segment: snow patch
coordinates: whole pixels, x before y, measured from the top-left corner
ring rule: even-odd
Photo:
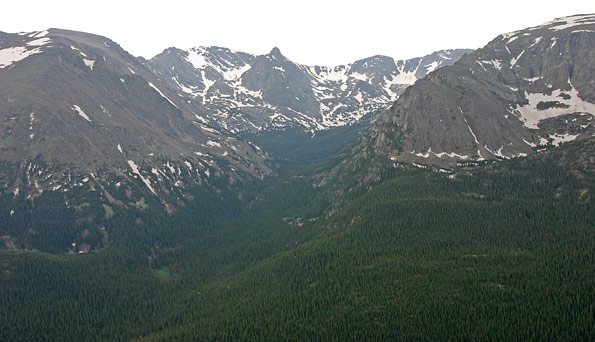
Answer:
[[[432,155],[437,156],[435,157],[441,158],[445,156],[452,158],[457,158],[465,160],[469,158],[469,156],[457,154],[458,153],[453,152],[447,153],[449,152],[443,152],[437,153],[433,152],[431,146],[426,152],[422,152],[416,153],[415,151],[411,151],[410,153],[423,158],[429,158],[431,154]]]
[[[253,91],[242,86],[239,81],[235,84],[234,83],[234,88],[238,93],[239,94],[244,94],[250,97],[261,99],[262,99],[262,90],[257,91]]]
[[[406,72],[404,71],[405,65],[404,63],[398,67],[399,74],[395,77],[393,77],[392,83],[395,84],[403,84],[410,85],[414,84],[417,80],[417,76],[416,75],[421,64],[421,60],[420,59],[419,63],[416,68],[412,71]]]
[[[132,170],[132,172],[140,177],[142,181],[152,193],[156,195],[156,193],[151,184],[149,180],[142,176],[140,172],[139,171],[138,166],[132,160],[128,160],[128,163]]]
[[[519,36],[514,36],[512,37],[508,40],[506,44],[509,44],[519,38],[517,37]]]
[[[537,37],[534,41],[530,46],[531,47],[532,47],[538,44],[543,38],[544,37]]]
[[[177,77],[172,77],[172,79],[178,86],[182,91],[193,96],[194,97],[198,95],[196,91],[196,87],[188,87],[184,85],[180,82],[179,81]]]
[[[78,51],[81,55],[82,56],[86,58],[89,57],[79,49],[73,46],[70,46],[72,50]]]
[[[487,61],[482,61],[482,63],[491,65],[492,66],[496,69],[499,70],[501,70],[501,61],[497,60],[491,60]]]
[[[525,50],[524,50],[516,57],[511,59],[510,64],[511,67],[515,66],[516,64],[523,54],[524,54]]]
[[[150,86],[155,90],[165,99],[171,104],[175,107],[179,109],[170,99],[166,96],[154,85],[150,82],[148,82],[149,86]]]
[[[196,114],[195,115],[196,119],[200,121],[205,124],[208,124],[209,122],[207,120],[200,116]]]
[[[214,134],[218,134],[219,132],[216,130],[212,128],[211,128],[199,123],[195,123],[203,130]]]
[[[532,83],[538,80],[542,79],[542,77],[534,77],[532,78],[524,78],[525,81]]]
[[[42,31],[41,31],[32,35],[30,35],[30,37],[33,36],[31,37],[40,38],[45,36],[50,33],[46,30]]]
[[[537,146],[536,144],[526,141],[528,140],[522,139],[526,144],[533,148]]]
[[[530,94],[525,91],[525,97],[530,103],[524,106],[519,106],[516,110],[520,115],[523,122],[526,127],[534,129],[539,129],[538,125],[541,120],[567,114],[579,112],[595,114],[595,104],[584,101],[580,98],[578,92],[569,80],[569,84],[571,88],[569,91],[559,89],[553,90],[551,95],[538,93],[534,93]],[[544,109],[536,107],[545,105],[552,104],[552,106]]]
[[[239,79],[243,73],[249,69],[250,69],[250,65],[246,64],[236,69],[232,69],[225,71],[221,72],[221,73],[224,78],[225,79],[229,81]]]
[[[568,134],[570,133],[567,133],[563,134],[550,134],[549,137],[551,141],[552,145],[557,146],[561,145],[563,143],[573,141],[578,137],[578,134],[574,135]]]
[[[225,63],[221,63],[220,61],[216,61],[216,63],[210,63],[206,56],[210,53],[206,48],[202,47],[198,47],[196,48],[192,48],[187,51],[188,55],[186,59],[195,69],[203,71],[208,67],[213,69],[222,76],[225,80],[232,81],[240,78],[242,74],[250,68],[250,65],[244,63],[240,66],[235,66],[230,68],[225,65]],[[203,73],[203,83],[205,78]]]
[[[425,66],[426,70],[426,71],[428,74],[437,69],[440,65],[441,64],[437,61],[435,61]]]
[[[348,78],[347,74],[350,69],[350,66],[347,67],[341,66],[333,68],[319,67],[309,67],[307,69],[314,78],[320,83],[333,82],[345,83]]]
[[[201,70],[202,82],[203,80],[204,88],[202,93],[203,103],[204,104],[205,102],[207,93],[210,88],[215,82],[207,78],[204,70]]]
[[[359,80],[366,81],[366,83],[369,79],[369,77],[367,75],[355,72],[354,72],[348,76],[350,77]]]
[[[175,174],[175,168],[174,168],[171,166],[169,160],[166,165],[172,174]]]
[[[84,64],[92,70],[93,70],[93,68],[95,61],[93,60],[83,59]]]
[[[73,105],[72,109],[75,110],[78,114],[80,116],[86,120],[90,122],[92,122],[91,121],[88,115],[86,115],[82,109],[78,106],[77,105]]]
[[[361,92],[357,92],[359,93],[355,96],[354,97],[358,102],[362,103],[363,101],[363,97]]]
[[[206,58],[201,54],[198,52],[202,50],[200,50],[190,49],[192,50],[188,51],[188,55],[186,59],[195,69],[201,69],[208,65]]]
[[[465,122],[467,125],[468,129],[474,138],[475,143],[479,145],[480,144],[477,137],[471,128],[466,119],[466,117],[463,117]],[[463,114],[463,112],[461,108],[459,107],[460,112]]]
[[[13,47],[0,50],[0,68],[4,68],[14,63],[22,60],[32,55],[37,54],[42,52],[39,48],[28,50],[24,47]]]
[[[40,38],[26,43],[27,46],[38,46],[36,47],[42,46],[47,44],[52,41],[51,40],[50,38]]]

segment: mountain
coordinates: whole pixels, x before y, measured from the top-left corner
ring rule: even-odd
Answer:
[[[504,69],[503,59],[482,59],[485,72],[469,54],[446,71],[475,67],[461,77],[474,82],[453,84],[454,74],[437,70],[410,86],[389,111],[377,110],[375,124],[366,119],[347,125],[311,132],[302,125],[273,130],[231,132],[243,127],[202,112],[210,104],[166,85],[149,60],[135,59],[106,38],[68,31],[54,30],[18,35],[0,34],[0,105],[2,137],[0,173],[5,184],[0,195],[0,268],[0,341],[236,341],[433,341],[437,340],[536,341],[594,341],[593,296],[595,153],[595,138],[583,134],[573,141],[519,158],[466,164],[439,172],[421,163],[431,157],[401,163],[399,149],[425,134],[441,136],[432,117],[415,111],[429,103],[464,110],[483,105],[489,123],[490,104],[498,103],[482,85],[490,79],[487,64]],[[592,98],[592,67],[585,65],[592,37],[584,25],[589,16],[558,19],[539,31],[558,27],[562,35],[548,45],[568,47],[559,58],[546,51],[530,58],[540,60],[551,88],[560,87],[555,101],[537,99],[534,111],[565,107]],[[205,89],[223,91],[230,77],[247,92],[262,86],[262,99],[290,102],[290,97],[274,93],[275,86],[288,86],[280,75],[265,75],[270,67],[283,67],[285,75],[297,73],[277,50],[262,57],[229,52],[225,60],[235,59],[242,72],[222,59],[208,73],[218,72],[223,78]],[[510,73],[529,65],[530,44],[511,46],[531,31],[504,38],[517,59]],[[396,110],[418,96],[424,96],[399,117],[410,115],[406,130],[394,123]],[[279,168],[277,153],[294,144],[301,155]],[[554,117],[531,121],[521,115],[510,120],[522,126],[536,122],[538,134]],[[456,117],[470,133],[481,120],[479,109],[476,118]],[[373,123],[354,147],[337,153],[351,138]],[[524,97],[511,111],[534,103],[526,85]],[[292,97],[307,88],[303,83],[287,91]],[[493,82],[493,92],[502,94],[501,83]],[[50,182],[64,173],[65,185]],[[583,118],[569,112],[568,124]],[[561,64],[559,80],[549,74]],[[457,130],[449,129],[453,142],[458,140]],[[308,108],[306,100],[289,104]],[[507,133],[494,125],[494,135]],[[185,82],[198,74],[190,69]],[[370,76],[366,84],[384,80]],[[410,73],[424,62],[416,61]]]
[[[76,211],[83,223],[89,217],[111,218],[115,207],[130,208],[146,208],[148,204],[175,208],[181,199],[193,198],[191,188],[203,186],[217,192],[225,191],[240,196],[241,190],[235,191],[236,184],[258,180],[272,174],[269,155],[254,144],[213,127],[190,106],[156,79],[153,73],[114,42],[104,37],[79,32],[51,29],[47,31],[24,34],[0,33],[0,121],[3,127],[0,142],[0,194],[17,202],[52,198],[52,205]],[[8,205],[2,209],[8,220],[19,220],[19,216],[30,214],[29,210],[19,210]],[[3,230],[3,235],[14,236]]]
[[[171,48],[149,61],[133,57],[114,42],[104,37],[73,31],[51,29],[47,31],[16,34],[0,33],[0,112],[3,124],[0,158],[4,171],[0,176],[2,192],[31,199],[46,191],[68,192],[77,187],[93,189],[100,184],[126,184],[132,182],[166,202],[167,195],[184,184],[209,184],[212,175],[230,184],[243,179],[260,179],[272,173],[269,155],[254,144],[241,139],[237,134],[240,130],[257,130],[294,125],[309,129],[321,129],[353,123],[371,110],[385,105],[406,86],[440,65],[455,62],[466,50],[448,50],[413,60],[395,62],[389,57],[374,57],[336,68],[308,67],[289,62],[276,47],[268,55],[256,56],[223,48],[197,48],[186,51]],[[106,201],[112,196],[102,187]]]
[[[558,145],[564,142],[595,136],[593,119],[595,115],[595,68],[595,14],[559,18],[539,26],[500,35],[481,49],[463,57],[452,66],[439,69],[406,90],[379,122],[365,144],[373,147],[376,155],[393,160],[447,166],[469,162],[494,159],[504,159],[527,155],[544,146]]]
[[[276,47],[268,55],[256,56],[223,48],[197,48],[186,51],[171,48],[149,61],[131,55],[110,39],[96,35],[59,29],[50,29],[46,31],[14,34],[0,32],[0,117],[3,133],[0,139],[0,200],[5,203],[0,216],[4,245],[35,249],[64,234],[51,219],[41,220],[53,207],[56,223],[67,216],[74,228],[52,247],[65,248],[75,241],[83,241],[93,249],[102,245],[101,236],[113,232],[98,230],[114,216],[126,216],[129,211],[165,210],[170,213],[184,206],[191,206],[198,196],[203,200],[242,199],[249,185],[279,172],[279,159],[305,145],[292,165],[307,161],[309,152],[317,150],[317,144],[334,140],[317,158],[334,153],[355,139],[358,130],[351,130],[348,138],[333,139],[334,135],[312,140],[311,136],[301,135],[291,142],[293,150],[275,150],[287,137],[252,137],[240,134],[292,127],[302,131],[314,131],[354,123],[374,109],[383,108],[407,85],[440,65],[454,62],[465,50],[444,51],[410,61],[395,62],[387,57],[374,57],[338,68],[308,67],[290,62]],[[276,152],[274,156],[256,144],[258,140]],[[82,237],[96,233],[93,243]],[[86,251],[79,244],[70,251]]]
[[[307,66],[295,63],[283,56],[278,48],[274,48],[266,55],[256,56],[219,47],[197,47],[185,51],[171,47],[145,63],[169,88],[178,92],[180,96],[187,97],[190,104],[204,109],[208,120],[218,123],[232,132],[255,132],[296,127],[302,130],[311,131],[321,130],[355,123],[368,113],[384,108],[397,98],[407,87],[439,67],[452,64],[470,50],[447,50],[435,52],[424,57],[397,61],[387,56],[375,56],[337,67]]]
[[[226,173],[241,178],[240,171],[260,179],[271,171],[265,165],[266,153],[259,152],[256,147],[208,126],[207,122],[160,83],[143,65],[113,42],[103,37],[69,31],[52,29],[46,32],[27,35],[2,34],[2,54],[11,58],[3,61],[1,84],[2,108],[4,127],[1,160],[10,163],[21,162],[20,169],[27,168],[36,169],[35,165],[24,161],[41,156],[45,162],[58,165],[74,165],[86,177],[104,167],[117,173],[137,174],[150,190],[157,179],[169,179],[180,171],[172,172],[167,163],[182,166],[197,177],[207,179],[206,173]],[[61,186],[59,180],[42,176],[43,182]],[[140,167],[140,175],[131,167],[133,163],[146,164]],[[187,162],[194,163],[196,167],[185,166]]]

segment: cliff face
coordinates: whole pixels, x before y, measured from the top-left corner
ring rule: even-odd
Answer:
[[[439,69],[409,88],[380,120],[371,134],[372,143],[377,153],[393,160],[408,161],[445,166],[467,161],[506,158],[527,155],[540,146],[555,145],[568,141],[594,136],[595,96],[595,15],[581,15],[557,19],[539,26],[498,36],[483,48],[463,57],[452,66]]]

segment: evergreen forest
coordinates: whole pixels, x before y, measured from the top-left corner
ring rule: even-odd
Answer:
[[[595,341],[595,175],[593,171],[595,139],[573,142],[528,157],[455,168],[450,174],[387,161],[373,160],[375,178],[364,177],[371,171],[364,166],[356,172],[343,172],[343,177],[327,178],[349,152],[338,153],[331,145],[326,156],[310,164],[294,159],[279,177],[247,186],[242,199],[196,187],[193,198],[173,214],[147,200],[147,209],[119,211],[103,224],[110,233],[107,245],[92,253],[68,255],[52,249],[71,238],[51,233],[56,226],[71,226],[76,218],[65,207],[62,212],[52,207],[52,193],[20,205],[29,207],[30,215],[12,223],[10,216],[0,219],[15,229],[35,223],[47,248],[36,251],[0,250],[0,341],[439,341]]]

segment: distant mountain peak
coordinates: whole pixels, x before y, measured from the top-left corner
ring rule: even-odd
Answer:
[[[309,131],[326,129],[354,123],[369,113],[387,107],[410,85],[438,67],[453,64],[460,56],[472,50],[448,50],[418,58],[397,62],[391,57],[378,55],[331,68],[320,66],[307,66],[295,63],[285,57],[277,46],[272,48],[269,53],[257,56],[215,46],[192,48],[180,54],[168,54],[166,50],[148,62],[149,68],[156,71],[168,86],[179,91],[181,97],[185,92],[203,106],[200,110],[215,117],[213,121],[224,121],[226,129],[242,131],[256,131],[294,127]]]
[[[281,59],[285,59],[285,58],[282,54],[279,48],[277,47],[273,47],[272,50],[266,55],[272,58]]]

